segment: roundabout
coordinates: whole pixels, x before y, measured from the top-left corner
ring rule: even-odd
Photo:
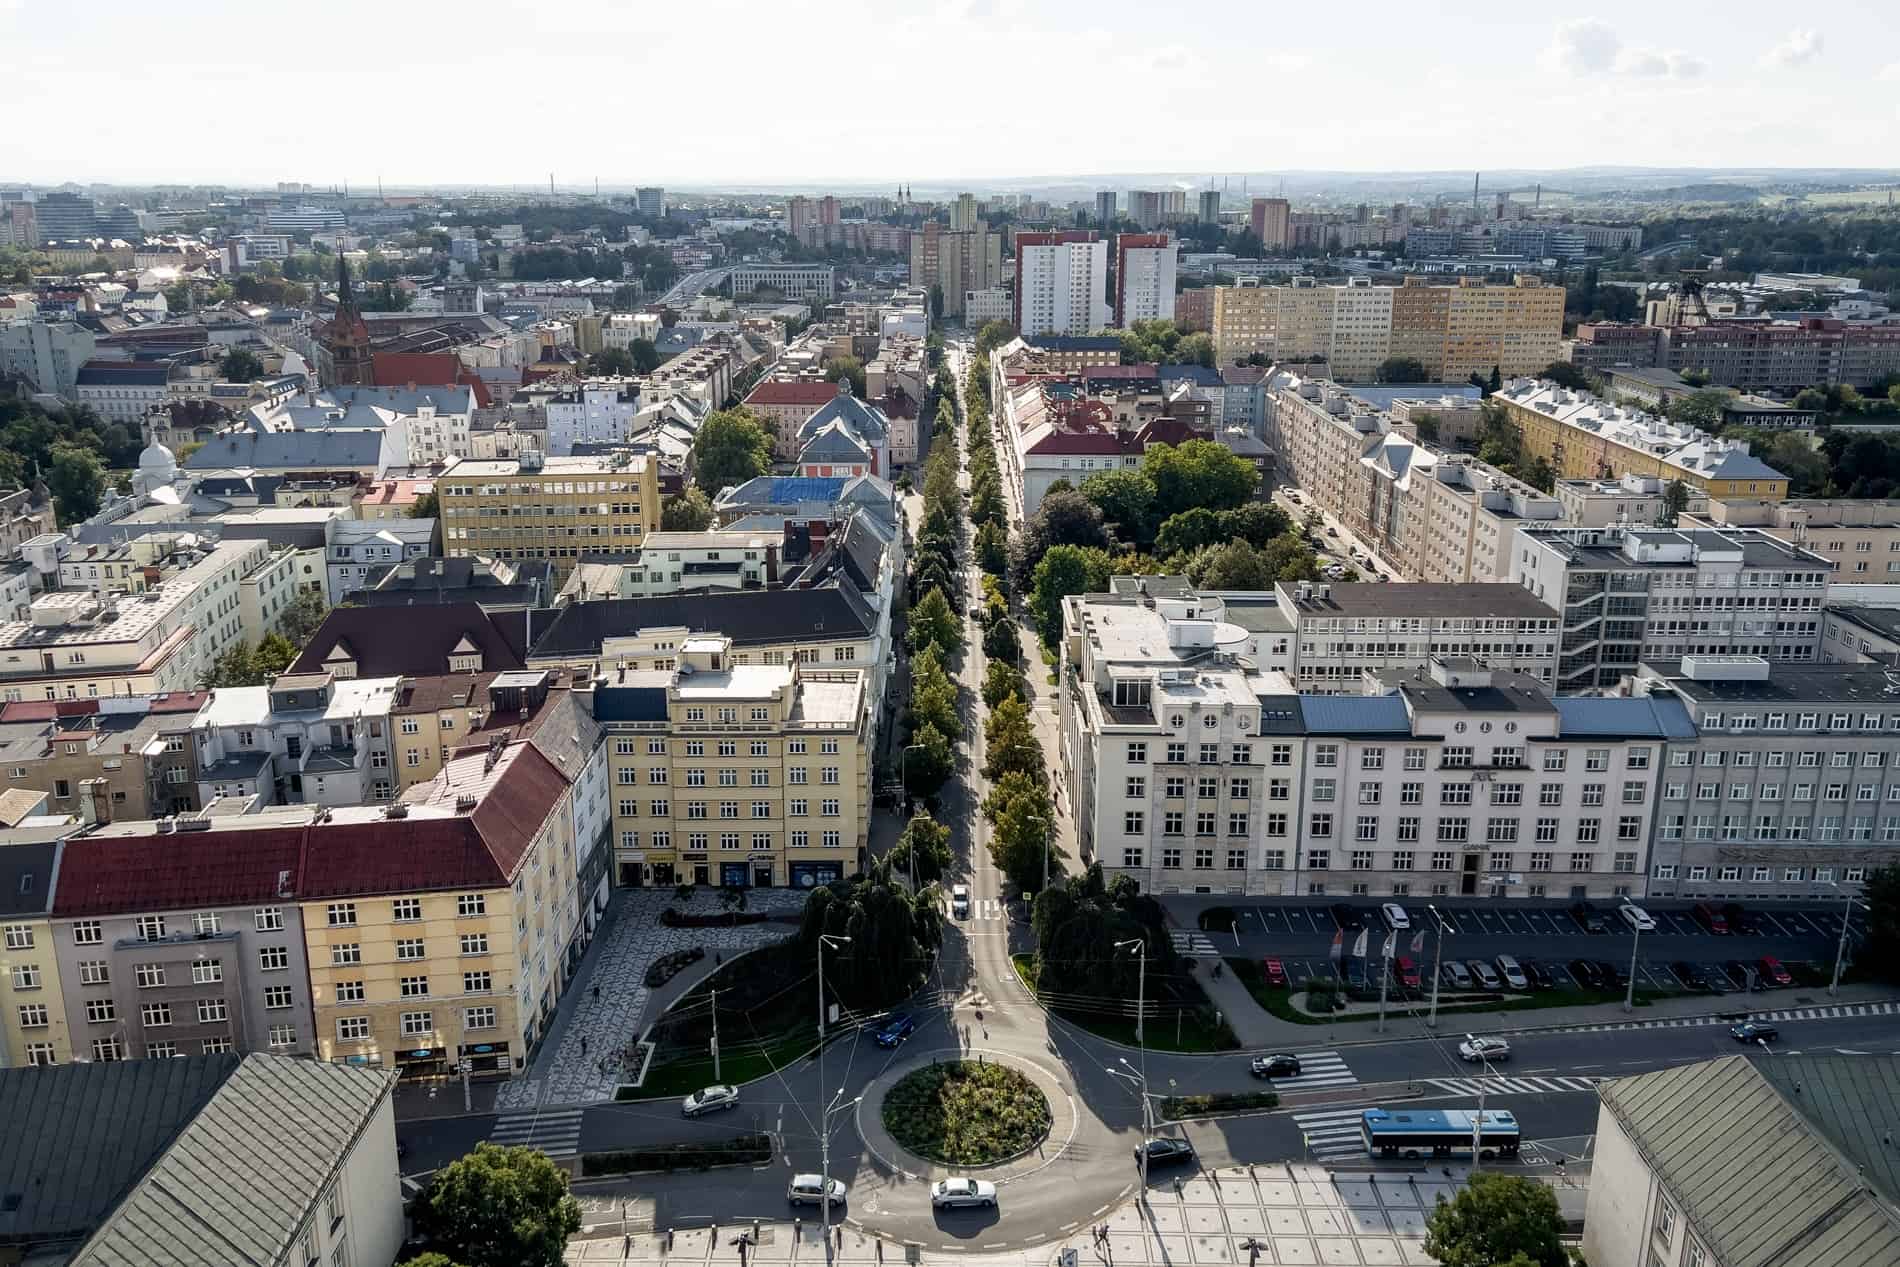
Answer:
[[[1046,1139],[1052,1121],[1048,1100],[1025,1073],[1000,1062],[960,1060],[933,1064],[912,1070],[884,1093],[879,1119],[896,1144],[911,1153],[939,1164],[968,1168],[994,1166],[1027,1154]]]
[[[1016,1054],[991,1051],[977,1055],[964,1048],[947,1048],[921,1053],[884,1071],[865,1088],[854,1122],[868,1152],[892,1177],[932,1181],[958,1174],[975,1173],[1001,1184],[1026,1178],[1061,1158],[1073,1142],[1080,1120],[1076,1103],[1054,1071]]]

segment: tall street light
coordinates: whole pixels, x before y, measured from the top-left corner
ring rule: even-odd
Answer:
[[[1841,933],[1837,942],[1837,953],[1830,984],[1827,991],[1830,996],[1837,996],[1840,980],[1844,967],[1844,958],[1851,926],[1851,919],[1858,900],[1857,894],[1847,890],[1842,883],[1827,881],[1828,885],[1842,894],[1844,898]]]
[[[1634,988],[1637,977],[1638,953],[1641,931],[1640,925],[1632,921],[1632,947],[1629,977],[1623,1009],[1626,1014],[1633,1012],[1634,999]]]
[[[1115,943],[1113,948],[1119,952],[1134,946],[1139,961],[1136,1030],[1140,1053],[1141,1066],[1139,1071],[1140,1085],[1143,1108],[1143,1135],[1140,1160],[1141,1201],[1147,1201],[1148,1155],[1147,1145],[1151,1131],[1145,1041],[1145,976],[1146,944],[1144,938],[1132,938]]]
[[[833,1252],[829,1232],[830,1197],[829,1148],[830,1116],[837,1099],[843,1093],[841,1088],[830,1104],[821,1106],[820,1133],[821,1155],[821,1177],[820,1192],[821,1224],[827,1262],[831,1261]],[[824,990],[824,950],[827,946],[840,947],[853,941],[847,936],[821,934],[819,938],[818,957],[819,1044],[820,1095],[826,1083],[824,1067],[826,1036],[826,998]]]
[[[1431,1001],[1428,1019],[1428,1028],[1435,1028],[1439,997],[1441,974],[1443,942],[1446,930],[1446,923],[1436,906],[1428,904],[1427,909],[1433,919],[1435,927],[1433,980]]]

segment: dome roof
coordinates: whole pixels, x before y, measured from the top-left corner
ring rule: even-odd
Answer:
[[[142,451],[139,460],[139,470],[147,472],[158,472],[175,473],[177,466],[173,453],[164,445],[155,441]]]

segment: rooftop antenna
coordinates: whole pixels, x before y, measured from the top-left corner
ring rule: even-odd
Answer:
[[[1472,202],[1474,214],[1481,214],[1480,203],[1480,179],[1481,173],[1474,172],[1473,198]]]

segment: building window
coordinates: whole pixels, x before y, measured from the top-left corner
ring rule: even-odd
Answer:
[[[102,926],[100,920],[78,921],[72,927],[73,942],[78,945],[97,945],[102,943]]]
[[[330,903],[327,908],[327,922],[330,927],[346,927],[355,926],[357,922],[356,908],[354,903]]]
[[[337,1039],[342,1042],[366,1041],[370,1036],[370,1019],[366,1016],[337,1017],[336,1024]]]
[[[192,965],[192,979],[194,984],[216,984],[223,980],[222,963],[214,960],[197,960]]]
[[[335,1002],[342,1003],[363,1002],[366,996],[366,990],[365,983],[361,981],[341,981],[336,984],[335,991]]]
[[[287,1009],[293,1006],[293,992],[290,986],[273,986],[265,988],[264,995],[264,1005],[267,1010],[276,1010]]]
[[[223,1023],[228,1019],[227,1003],[222,999],[201,999],[196,1002],[197,1021],[202,1024]]]
[[[464,1030],[480,1030],[496,1028],[496,1008],[492,1006],[478,1006],[464,1009]]]
[[[281,908],[260,908],[254,911],[254,923],[257,931],[281,931],[284,927],[284,920]]]
[[[400,1014],[400,1031],[403,1036],[425,1036],[433,1033],[432,1013],[427,1011],[405,1012]]]
[[[412,922],[421,920],[422,912],[420,899],[414,898],[403,898],[395,900],[392,904],[392,915],[395,922]]]
[[[164,966],[159,964],[137,964],[135,968],[135,979],[139,989],[160,988],[166,984],[166,972]]]
[[[419,960],[425,957],[424,941],[420,939],[399,939],[396,943],[396,958],[400,961],[408,961]]]
[[[333,965],[338,966],[356,964],[362,962],[360,945],[353,943],[335,945],[331,947]]]

